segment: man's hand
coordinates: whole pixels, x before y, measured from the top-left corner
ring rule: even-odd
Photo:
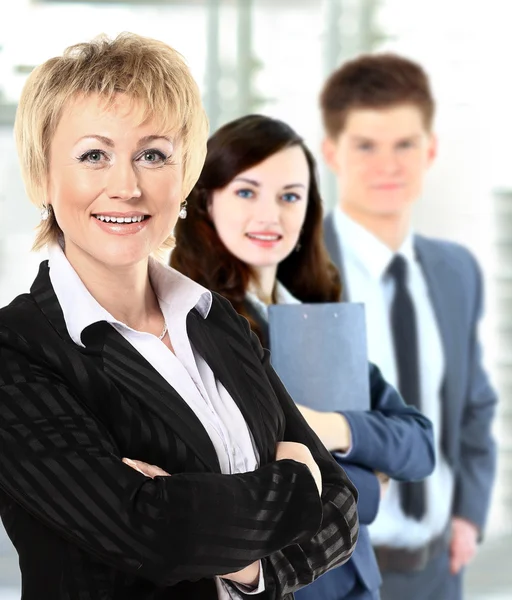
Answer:
[[[122,461],[123,462],[135,470],[139,472],[148,477],[153,478],[157,476],[170,476],[170,474],[166,472],[157,466],[146,463],[142,461],[125,458],[123,458]]]
[[[452,517],[452,536],[450,544],[450,569],[452,574],[455,575],[473,559],[476,554],[478,537],[479,532],[477,527],[473,524],[465,519],[458,517]]]
[[[309,425],[315,432],[327,449],[331,452],[337,451],[342,452],[347,452],[350,448],[352,444],[352,439],[351,430],[347,420],[343,415],[335,412],[325,412],[317,411],[301,405],[296,405]]]

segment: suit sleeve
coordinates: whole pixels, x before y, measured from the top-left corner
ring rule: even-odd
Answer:
[[[168,587],[182,580],[196,580],[232,572],[285,548],[300,556],[299,569],[322,571],[325,565],[347,559],[354,547],[357,529],[353,491],[343,474],[318,448],[325,476],[326,491],[321,502],[312,474],[305,465],[289,460],[273,462],[253,472],[242,474],[186,473],[150,479],[122,463],[120,453],[108,431],[49,365],[54,364],[56,350],[28,342],[13,332],[0,327],[0,488],[28,513],[63,538],[110,566]],[[309,433],[295,434],[303,425],[291,410],[289,435],[309,442]],[[280,574],[284,567],[276,562],[272,569]]]
[[[270,364],[270,352],[262,348],[257,336],[250,331],[249,325],[243,317],[238,317],[247,335],[251,336],[254,349],[260,357],[268,380],[276,395],[285,415],[286,425],[284,440],[302,443],[308,447],[321,471],[323,486],[322,497],[323,517],[319,531],[313,537],[298,544],[294,544],[270,555],[263,562],[265,573],[265,587],[269,598],[276,600],[310,583],[329,569],[345,563],[353,553],[357,539],[359,525],[356,507],[357,491],[344,472],[308,425]]]
[[[371,524],[376,518],[380,502],[381,491],[380,484],[376,475],[372,470],[353,464],[346,464],[343,459],[339,458],[334,454],[337,461],[343,469],[358,492],[358,498],[357,505],[360,524],[365,525]]]
[[[469,379],[460,435],[460,467],[456,477],[453,515],[469,520],[483,532],[489,507],[496,466],[496,447],[491,432],[491,428],[497,402],[497,398],[483,367],[481,346],[478,337],[478,327],[482,312],[482,280],[476,261],[472,259],[476,280],[475,307],[470,340],[469,359]]]
[[[355,464],[385,473],[394,479],[405,481],[422,479],[431,474],[435,465],[435,455],[432,424],[430,420],[413,407],[406,405],[398,392],[385,381],[377,367],[370,364],[370,379],[371,411],[346,411],[342,413],[348,420],[352,434],[352,447],[349,453],[342,459],[347,463]]]

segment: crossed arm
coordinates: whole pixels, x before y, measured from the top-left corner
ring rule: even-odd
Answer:
[[[327,569],[348,559],[355,548],[358,528],[354,489],[343,473],[307,426],[261,354],[269,380],[283,408],[287,422],[285,439],[305,444],[321,470],[323,490],[321,499],[309,467],[292,460],[272,462],[250,473],[227,475],[212,473],[177,473],[170,477],[148,478],[122,462],[122,457],[110,433],[98,418],[88,410],[86,399],[81,398],[53,373],[48,357],[33,358],[33,346],[13,332],[1,329],[0,337],[0,487],[20,506],[59,535],[114,568],[169,586],[183,580],[196,580],[234,572],[259,560],[263,561],[267,598],[276,598],[313,580]]]

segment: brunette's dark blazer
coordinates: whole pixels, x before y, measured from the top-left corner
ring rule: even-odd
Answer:
[[[185,401],[116,330],[103,321],[86,328],[82,334],[83,349],[72,342],[50,280],[48,263],[43,263],[29,294],[22,295],[0,311],[0,512],[7,532],[20,555],[23,600],[197,600],[217,598],[213,577],[235,571],[257,560],[262,560],[266,590],[258,599],[292,598],[292,592],[352,556],[358,533],[355,488],[305,422],[270,365],[268,354],[226,300],[214,294],[211,310],[205,319],[193,309],[186,320],[190,339],[238,405],[250,429],[259,454],[261,467],[252,473],[221,475],[216,452],[205,430]],[[323,488],[321,500],[307,466],[290,460],[274,462],[277,441],[298,441],[309,447],[322,472]],[[123,464],[123,456],[156,464],[173,475],[151,479]]]

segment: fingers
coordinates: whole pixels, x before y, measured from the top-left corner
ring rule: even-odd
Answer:
[[[122,461],[129,466],[135,470],[148,477],[153,478],[157,476],[170,476],[170,474],[165,471],[158,466],[149,464],[142,461],[125,458],[123,458]]]
[[[476,554],[476,545],[474,544],[472,539],[455,529],[450,546],[450,570],[453,575],[458,574],[462,568],[469,564]]]
[[[450,571],[452,575],[457,575],[462,567],[461,558],[459,552],[453,548],[453,542],[450,551]]]

